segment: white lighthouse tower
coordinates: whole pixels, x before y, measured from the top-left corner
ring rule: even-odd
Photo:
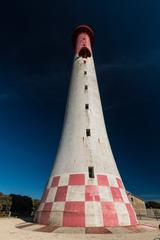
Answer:
[[[92,29],[84,24],[76,28],[73,35],[73,41],[75,53],[69,93],[62,134],[53,168],[42,198],[40,206],[36,214],[36,222],[43,224],[51,224],[56,226],[73,227],[95,227],[116,226],[135,225],[137,222],[135,213],[131,204],[128,199],[125,189],[114,159],[107,134],[103,115],[96,74],[91,46],[93,43],[94,38]]]

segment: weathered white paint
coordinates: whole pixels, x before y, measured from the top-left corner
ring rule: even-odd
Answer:
[[[126,193],[125,189],[120,189],[121,194],[124,202],[126,203],[130,203],[129,199]]]
[[[47,197],[46,202],[53,202],[55,198],[55,193],[56,195],[57,188],[54,187],[53,189],[53,187],[49,189],[49,192]]]
[[[82,186],[68,186],[67,194],[66,199],[66,201],[83,201],[84,203],[85,199],[85,187],[84,185]]]
[[[119,225],[123,226],[128,225],[130,225],[130,218],[129,218],[127,209],[124,203],[120,203],[116,202],[114,204],[115,206],[118,218]]]
[[[59,186],[63,186],[68,185],[69,178],[69,174],[67,173],[65,173],[61,175],[60,179]]]
[[[92,227],[96,226],[99,227],[103,226],[103,216],[102,211],[101,204],[100,202],[96,202],[92,201],[94,202],[87,202],[85,203],[86,213],[86,220],[85,218],[86,224],[85,222],[86,227]]]
[[[110,174],[117,176],[120,176],[111,150],[105,126],[101,103],[97,81],[93,58],[92,57],[85,59],[87,63],[84,63],[84,58],[75,56],[73,66],[73,70],[71,80],[70,88],[66,110],[63,130],[62,135],[53,170],[51,176],[56,175],[60,175],[66,173],[74,173],[79,172],[88,173],[88,166],[94,166],[95,173]],[[86,137],[86,129],[91,129],[91,137]],[[85,110],[85,104],[89,104],[89,110]],[[88,85],[88,90],[84,90],[84,85]],[[88,71],[85,76],[84,71]]]
[[[103,201],[108,202],[106,201],[110,202],[113,202],[113,198],[111,192],[110,187],[103,186],[99,186],[98,188],[100,197],[100,201],[103,202]]]

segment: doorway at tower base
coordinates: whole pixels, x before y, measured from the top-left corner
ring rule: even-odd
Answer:
[[[86,173],[76,173],[71,174],[65,173],[58,176],[51,177],[42,198],[41,203],[38,210],[36,214],[35,221],[40,224],[48,225],[49,224],[57,226],[72,227],[102,227],[127,226],[136,225],[137,221],[134,210],[129,200],[121,179],[117,176],[109,174],[96,174],[94,178],[90,179]]]

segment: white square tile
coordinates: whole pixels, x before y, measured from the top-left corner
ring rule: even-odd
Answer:
[[[57,187],[53,187],[49,189],[49,192],[47,197],[46,202],[53,202],[54,201],[57,190]]]
[[[67,185],[68,187],[69,177],[69,173],[65,173],[61,175],[60,178],[58,186],[66,186]]]
[[[66,201],[85,201],[85,186],[79,186],[75,185],[77,186],[68,186],[67,196],[66,197]]]
[[[99,189],[100,201],[103,202],[113,202],[113,199],[112,194],[110,188],[110,187],[103,186],[99,186],[98,189]]]
[[[119,188],[116,178],[114,175],[109,175],[111,174],[107,175],[110,187],[115,187]]]
[[[88,174],[86,174],[85,179],[85,185],[98,185],[97,178],[97,177],[96,174],[94,178],[89,178]]]
[[[52,206],[52,211],[56,211],[54,212],[58,211],[56,212],[60,211],[64,211],[65,203],[66,202],[54,202]]]
[[[41,222],[41,210],[40,212],[36,212],[38,213],[37,217],[37,221],[38,223]]]
[[[85,202],[85,226],[88,227],[100,227],[104,225],[103,222],[103,218],[101,204],[102,203],[93,201],[91,202]]]
[[[118,218],[119,225],[124,225],[122,226],[128,225],[130,224],[130,220],[129,216],[125,203],[120,203],[116,202],[114,203]]]
[[[124,202],[126,203],[130,203],[127,195],[125,190],[124,189],[120,189],[121,194]]]
[[[61,212],[56,211],[58,212],[56,212],[52,211],[50,215],[50,223],[53,225],[58,226],[62,226],[63,224],[63,214],[65,213]]]

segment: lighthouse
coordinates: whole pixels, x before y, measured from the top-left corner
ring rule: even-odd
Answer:
[[[61,137],[53,167],[42,197],[40,205],[36,213],[35,221],[40,224],[68,227],[103,227],[128,226],[137,224],[136,216],[133,208],[129,200],[115,161],[112,152],[108,137],[104,120],[97,80],[92,50],[92,46],[94,41],[94,34],[91,28],[85,25],[80,25],[75,30],[73,34],[73,44],[75,53],[73,62],[73,66],[68,97],[66,108],[63,128]]]

